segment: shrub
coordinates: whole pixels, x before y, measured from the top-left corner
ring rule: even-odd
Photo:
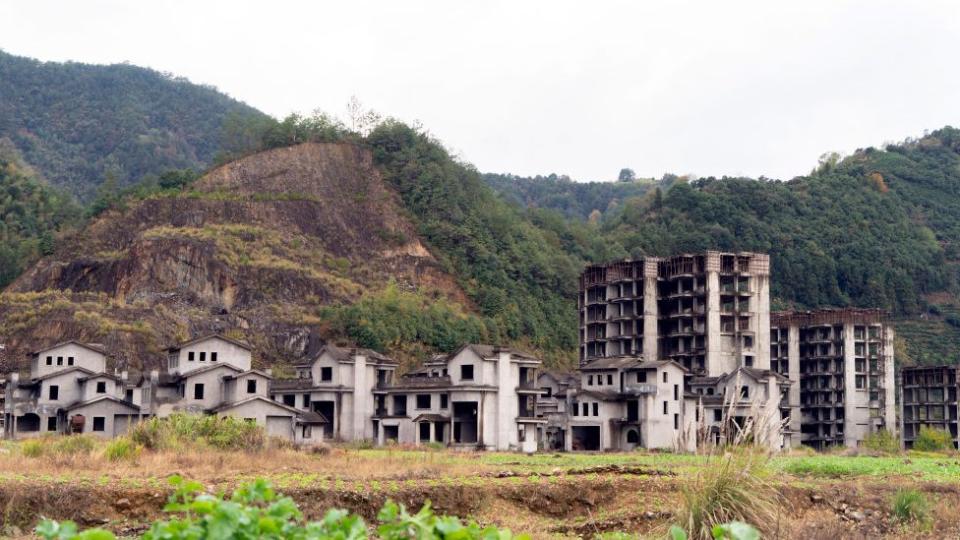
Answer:
[[[50,445],[49,449],[51,452],[60,456],[70,456],[80,454],[89,454],[95,449],[99,441],[96,437],[89,435],[70,435],[56,438]]]
[[[899,489],[893,498],[892,503],[892,510],[893,514],[898,521],[902,523],[925,523],[929,521],[930,517],[930,506],[925,496],[921,493],[915,490],[911,490]]]
[[[174,414],[164,418],[154,417],[139,423],[130,430],[129,437],[135,443],[151,450],[164,449],[175,449],[199,445],[206,445],[225,450],[255,450],[264,449],[267,439],[263,428],[251,422],[231,417],[222,417],[202,415]]]
[[[110,461],[119,461],[136,459],[139,455],[141,450],[140,446],[127,437],[118,437],[107,444],[104,450],[104,457]]]
[[[716,526],[736,521],[755,524],[763,530],[773,536],[779,524],[779,494],[775,486],[764,477],[764,457],[755,453],[743,452],[736,454],[729,454],[712,463],[708,463],[694,481],[682,488],[682,502],[678,517],[679,526],[690,534],[690,538],[709,539],[714,538],[713,531]]]
[[[44,444],[38,440],[27,440],[20,444],[20,453],[26,457],[34,458],[42,456],[44,452]]]
[[[146,540],[195,540],[233,538],[293,539],[297,538],[359,540],[368,538],[368,529],[363,519],[344,510],[330,509],[321,521],[305,523],[298,507],[292,499],[277,494],[267,482],[260,479],[237,489],[229,499],[204,493],[200,483],[185,481],[179,477],[171,477],[170,482],[176,488],[164,510],[174,515],[170,520],[155,521],[142,538]],[[433,514],[428,501],[417,514],[410,515],[404,506],[388,501],[378,515],[377,537],[386,540],[426,540],[455,538],[465,540],[496,539],[500,540],[529,539],[524,535],[513,537],[509,530],[499,530],[493,527],[482,528],[475,523],[463,524],[457,517],[439,517]],[[45,520],[36,527],[37,534],[48,540],[113,540],[115,535],[103,530],[93,529],[80,533],[74,523]]]
[[[899,439],[892,433],[886,430],[881,430],[869,434],[863,439],[862,447],[873,452],[888,454],[897,453],[900,449]]]
[[[922,425],[913,445],[913,449],[921,451],[928,451],[935,452],[953,450],[954,448],[953,440],[950,434],[946,431]]]

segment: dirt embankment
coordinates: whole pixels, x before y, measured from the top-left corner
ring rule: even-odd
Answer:
[[[670,476],[639,474],[637,470],[562,476],[487,478],[481,483],[465,484],[436,480],[392,490],[371,489],[365,490],[303,486],[280,490],[296,500],[308,519],[319,519],[330,507],[346,508],[373,522],[379,508],[390,498],[416,509],[429,499],[438,513],[459,515],[529,533],[535,538],[556,537],[593,537],[607,531],[624,531],[641,535],[661,535],[670,524],[678,507],[682,479]],[[954,538],[960,535],[960,521],[954,510],[960,502],[960,486],[948,484],[920,484],[911,486],[925,492],[934,503],[933,514],[935,521],[927,530],[896,525],[890,512],[890,499],[898,486],[875,483],[848,483],[838,482],[806,487],[786,487],[783,491],[782,519],[773,537],[789,539],[882,538]],[[62,520],[70,518],[85,526],[103,526],[124,534],[140,532],[150,521],[160,518],[168,492],[160,489],[38,484],[24,483],[0,483],[0,503],[8,533],[29,530],[41,516]]]

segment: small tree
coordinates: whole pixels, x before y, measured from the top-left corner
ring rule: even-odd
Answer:
[[[618,182],[630,182],[635,181],[636,177],[635,172],[630,168],[624,168],[620,170],[618,178]]]

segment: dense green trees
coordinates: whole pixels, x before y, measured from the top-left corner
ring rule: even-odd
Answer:
[[[228,117],[268,119],[265,115],[213,89],[151,70],[128,65],[95,66],[76,63],[45,63],[0,52],[0,139],[9,138],[29,163],[54,185],[64,188],[86,200],[91,198],[110,171],[121,188],[147,175],[173,168],[202,169],[211,163],[219,150],[221,128]]]
[[[626,199],[643,195],[658,183],[650,179],[636,179],[617,182],[574,182],[569,177],[552,174],[547,176],[523,177],[507,174],[485,174],[481,176],[485,182],[504,198],[523,207],[555,209],[569,218],[586,219],[595,211],[602,213],[615,209]]]
[[[14,279],[38,256],[50,254],[54,251],[56,234],[64,227],[76,222],[79,216],[79,208],[70,197],[51,188],[37,179],[32,171],[23,164],[11,148],[0,145],[0,289]]]

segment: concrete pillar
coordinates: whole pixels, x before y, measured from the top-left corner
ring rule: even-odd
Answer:
[[[796,324],[791,324],[788,329],[780,329],[782,331],[787,330],[788,334],[788,377],[791,381],[791,385],[789,391],[789,402],[791,409],[791,419],[789,428],[793,433],[791,446],[794,448],[799,448],[801,444],[801,419],[802,419],[800,407],[800,358],[799,347],[800,337],[799,326]]]
[[[883,387],[881,390],[884,396],[884,428],[892,433],[897,433],[896,410],[895,370],[894,351],[894,330],[892,326],[884,324],[882,328],[882,338],[881,351],[884,371],[882,382]],[[949,419],[949,414],[944,417]]]
[[[644,259],[643,280],[643,356],[646,361],[659,360],[658,341],[658,303],[657,268],[659,259],[653,258]]]
[[[843,357],[844,365],[844,445],[848,447],[856,447],[857,441],[856,434],[858,430],[857,425],[860,414],[854,406],[856,393],[855,370],[855,344],[854,331],[855,327],[853,323],[844,323],[843,332],[844,353]]]
[[[513,367],[511,363],[511,356],[509,352],[500,352],[497,361],[497,395],[496,426],[497,440],[495,444],[498,449],[505,450],[509,448],[511,444],[516,445],[516,419],[519,414],[519,405],[518,396],[515,390],[519,383],[519,378],[513,377]]]
[[[754,344],[754,367],[761,369],[770,369],[770,281],[769,274],[760,272],[762,266],[758,260],[756,265],[752,260],[751,269],[753,276],[751,280],[754,287],[751,309],[755,314],[751,321],[756,337]]]
[[[367,357],[361,354],[354,354],[353,401],[351,425],[343,435],[350,440],[370,439],[372,427],[367,425],[367,419],[372,416],[373,386],[367,371]]]
[[[718,252],[708,252],[706,256],[706,329],[705,344],[706,350],[705,359],[707,376],[719,376],[733,371],[736,367],[724,364],[722,354],[720,315],[720,286],[719,282],[720,256]]]

